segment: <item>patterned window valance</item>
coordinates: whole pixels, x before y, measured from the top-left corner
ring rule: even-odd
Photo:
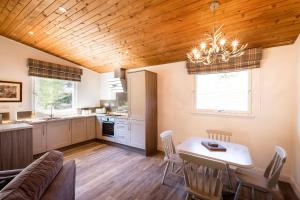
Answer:
[[[48,78],[60,79],[64,80],[81,81],[81,75],[83,74],[82,69],[79,68],[66,66],[52,63],[33,59],[29,58],[28,60],[29,74],[31,76],[43,77]]]
[[[188,73],[189,74],[198,74],[219,73],[224,72],[239,71],[245,69],[259,68],[260,66],[260,62],[262,58],[262,48],[254,48],[245,50],[244,55],[240,56],[241,57],[232,58],[226,63],[216,63],[212,65],[205,65],[201,63],[197,64],[187,61],[186,65]]]

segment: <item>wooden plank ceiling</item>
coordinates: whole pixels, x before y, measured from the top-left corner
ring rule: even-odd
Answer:
[[[110,71],[114,67],[133,68],[185,60],[186,52],[196,45],[207,31],[211,31],[214,18],[209,8],[210,0],[0,0],[0,34],[4,36],[58,56],[98,72]],[[217,25],[224,25],[223,30],[228,38],[238,37],[240,41],[249,43],[249,47],[269,47],[290,44],[294,42],[300,32],[300,0],[220,0],[221,5],[217,11],[215,18]]]

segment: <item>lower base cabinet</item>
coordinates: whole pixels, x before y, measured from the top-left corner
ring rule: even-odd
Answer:
[[[86,118],[76,118],[71,120],[71,126],[72,144],[74,144],[82,142],[87,140],[87,131],[86,122]]]
[[[2,132],[0,132],[0,171],[4,170],[21,169],[27,167],[33,160],[33,152],[32,145],[33,147],[32,140],[33,142],[32,135],[32,128],[25,128],[27,129],[13,130]]]
[[[115,133],[115,142],[126,145],[130,145],[130,126],[128,120],[118,119],[116,120],[115,121],[114,131]]]
[[[130,128],[131,142],[131,146],[138,148],[145,149],[145,121],[141,120],[130,120]]]
[[[50,121],[42,123],[33,124],[32,134],[33,150],[34,155],[46,152],[46,151],[63,147],[82,142],[96,138],[96,129],[97,125],[95,116],[90,117],[85,117],[70,119],[54,121]]]
[[[71,145],[71,129],[70,120],[61,120],[63,121],[47,122],[47,150],[50,150],[59,148]]]
[[[46,152],[47,148],[47,144],[46,127],[46,123],[42,123],[38,124],[34,124],[33,127],[32,131],[33,143],[33,155],[41,153]]]
[[[87,117],[86,120],[86,128],[87,136],[87,140],[90,140],[96,138],[96,117]]]

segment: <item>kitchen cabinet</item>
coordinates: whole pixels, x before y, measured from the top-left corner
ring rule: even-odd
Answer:
[[[141,120],[130,120],[130,129],[131,141],[131,146],[143,149],[145,149],[145,121]]]
[[[47,150],[55,149],[71,145],[71,127],[70,120],[58,120],[60,121],[47,122]]]
[[[130,118],[136,120],[145,120],[145,115],[146,109],[145,105],[146,99],[145,101],[146,96],[145,83],[145,70],[141,72],[128,74],[128,86],[129,94],[128,96],[129,110],[128,110]]]
[[[131,141],[129,123],[127,119],[116,119],[115,124],[115,134],[116,142],[121,144],[130,145],[131,143]]]
[[[131,146],[137,147],[145,150],[145,154],[148,155],[155,154],[157,151],[157,87],[157,74],[146,70],[139,71],[129,72],[127,76],[128,84],[128,111],[130,122],[130,140]]]
[[[102,121],[101,116],[97,116],[96,119],[96,138],[101,139],[102,139]]]
[[[86,128],[87,136],[87,140],[90,140],[96,138],[96,117],[87,117],[86,120]]]
[[[87,132],[86,119],[85,117],[83,118],[76,118],[71,120],[71,124],[72,138],[72,144],[74,144],[88,140],[87,139]]]
[[[8,130],[0,131],[0,171],[3,170],[21,169],[27,167],[33,160],[32,128],[29,124],[19,124],[24,127],[19,129],[12,128],[12,130]],[[15,126],[13,124],[6,126]]]
[[[47,140],[46,131],[46,123],[40,123],[38,124],[34,124],[33,127],[32,131],[33,143],[33,155],[41,153],[46,152],[47,148],[47,143],[46,145]]]

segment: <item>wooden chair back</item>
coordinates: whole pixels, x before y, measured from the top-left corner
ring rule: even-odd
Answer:
[[[233,133],[225,131],[219,130],[213,130],[209,129],[208,131],[207,129],[208,138],[210,139],[217,140],[221,141],[230,142],[232,134]]]
[[[169,130],[162,132],[160,135],[165,155],[169,160],[170,158],[173,154],[176,154],[176,152],[172,137],[173,133],[173,131]]]
[[[280,146],[276,146],[275,149],[275,154],[266,169],[264,173],[264,175],[267,179],[268,177],[268,187],[271,188],[275,187],[277,185],[280,174],[283,167],[286,161],[287,157],[286,151],[281,147]]]
[[[222,191],[223,186],[222,181],[223,172],[226,167],[225,163],[212,160],[194,156],[188,154],[180,153],[179,152],[179,156],[183,159],[184,163],[184,175],[186,187],[187,192],[194,194],[199,197],[206,199],[221,197]]]

